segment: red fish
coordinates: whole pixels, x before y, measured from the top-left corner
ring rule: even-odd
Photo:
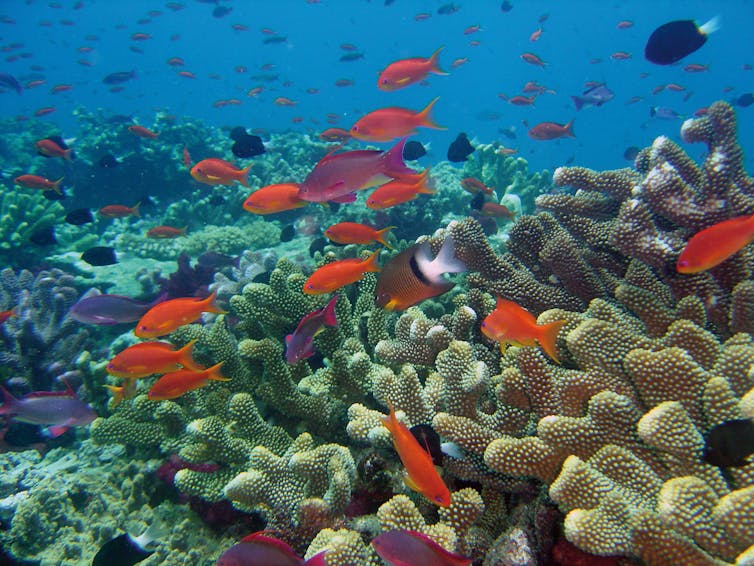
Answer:
[[[489,338],[499,343],[503,352],[507,343],[519,346],[534,346],[538,343],[550,358],[559,363],[556,346],[557,335],[562,327],[566,324],[565,320],[554,321],[547,324],[539,325],[533,315],[514,302],[498,297],[495,309],[482,321],[481,328],[482,333]]]
[[[182,58],[178,57],[172,57],[167,60],[167,64],[174,67],[179,66],[184,66],[185,62]]]
[[[247,97],[254,97],[258,96],[263,92],[264,88],[264,87],[259,86],[251,88],[247,93]]]
[[[178,370],[182,367],[194,371],[203,371],[204,369],[193,361],[193,350],[196,340],[194,340],[177,350],[174,345],[166,342],[143,342],[132,345],[119,353],[109,361],[106,369],[108,373],[117,377],[135,379]]]
[[[62,92],[68,91],[73,89],[73,86],[69,84],[59,84],[54,86],[51,90],[51,94],[56,94]]]
[[[324,294],[332,292],[344,286],[359,281],[366,272],[380,272],[378,261],[379,251],[375,251],[369,258],[363,260],[359,258],[352,258],[334,261],[315,270],[303,285],[303,293],[308,294]]]
[[[134,135],[141,138],[149,139],[153,139],[158,138],[159,134],[139,125],[132,125],[128,127],[128,131]]]
[[[464,35],[468,35],[476,33],[482,30],[480,25],[471,25],[473,26],[469,26],[463,31]]]
[[[494,189],[487,186],[479,180],[472,177],[468,177],[461,180],[460,183],[463,188],[472,194],[479,192],[481,192],[487,195],[491,195],[494,193]]]
[[[551,140],[566,137],[575,137],[573,130],[573,119],[564,125],[552,122],[543,122],[538,124],[529,130],[528,135],[533,139],[542,141],[545,140]]]
[[[709,70],[709,65],[695,64],[688,64],[682,69],[686,72],[696,73],[699,72],[705,72]]]
[[[533,106],[536,98],[536,96],[534,95],[527,97],[520,95],[509,98],[508,101],[509,103],[517,106]]]
[[[385,239],[386,235],[392,229],[396,226],[390,226],[380,230],[371,227],[363,224],[351,222],[341,222],[328,227],[323,234],[329,239],[334,242],[342,244],[359,244],[363,245],[378,242],[390,249],[392,249]]]
[[[699,231],[690,238],[681,253],[677,261],[677,272],[686,274],[699,273],[710,269],[720,264],[738,252],[754,240],[754,215],[749,216],[741,216],[725,220]]]
[[[219,381],[230,381],[231,378],[223,377],[220,373],[220,369],[224,362],[221,362],[202,371],[194,371],[185,369],[178,370],[164,375],[152,386],[148,392],[148,398],[153,401],[157,401],[173,399],[193,390],[206,386],[210,380]]]
[[[409,488],[423,495],[431,502],[442,507],[449,507],[451,500],[449,490],[435,467],[431,456],[420,444],[404,423],[398,421],[392,403],[388,402],[390,415],[382,418],[383,425],[391,432],[394,447],[400,458],[406,470],[404,481]]]
[[[421,58],[421,57],[398,60],[388,65],[379,75],[377,85],[380,90],[389,91],[394,91],[418,82],[424,79],[431,73],[442,75],[448,74],[439,68],[439,53],[444,48],[440,47],[428,58]]]
[[[484,202],[480,209],[480,213],[484,215],[499,218],[511,219],[515,217],[515,213],[504,205],[494,202]]]
[[[250,566],[255,565],[264,566],[268,565],[283,566],[326,566],[325,557],[329,549],[323,549],[304,562],[286,542],[270,537],[264,530],[250,534],[229,548],[219,558],[216,566]]]
[[[182,155],[183,163],[185,167],[190,168],[191,164],[191,157],[187,147],[185,145],[183,148]]]
[[[429,176],[429,168],[419,175],[409,175],[389,182],[379,187],[369,195],[366,204],[368,208],[375,210],[381,210],[416,199],[421,194],[426,194],[431,195],[435,193],[433,180]]]
[[[347,131],[341,128],[328,128],[319,135],[320,139],[327,141],[345,141],[351,138],[350,132]]]
[[[147,231],[146,236],[150,238],[159,239],[170,239],[182,236],[186,234],[187,227],[179,228],[166,225],[162,225],[151,228]]]
[[[2,324],[10,318],[13,317],[17,316],[15,309],[11,309],[0,312],[0,324]]]
[[[134,33],[131,35],[131,39],[137,41],[142,41],[146,40],[151,39],[152,35],[145,33]]]
[[[249,187],[248,175],[253,165],[250,165],[243,169],[238,168],[224,160],[217,158],[209,158],[196,163],[191,170],[191,176],[199,182],[211,185],[232,185],[235,181],[240,182],[244,187]]]
[[[526,52],[520,55],[520,57],[523,60],[528,63],[536,66],[545,67],[547,63],[540,58],[540,57],[533,53]]]
[[[298,103],[297,102],[293,100],[286,97],[280,96],[281,97],[277,97],[274,101],[274,105],[275,104],[279,106],[294,106]]]
[[[172,299],[157,304],[144,314],[137,324],[134,334],[138,337],[147,339],[159,337],[169,334],[181,326],[192,323],[199,319],[204,312],[223,314],[227,312],[216,305],[216,293],[214,292],[205,299],[201,299],[193,297]]]
[[[432,108],[440,97],[436,97],[420,112],[398,107],[391,107],[379,109],[371,112],[364,116],[355,123],[350,130],[351,136],[362,141],[385,142],[410,135],[416,132],[416,128],[423,127],[434,129],[447,129],[436,124],[431,116]]]
[[[539,40],[543,31],[541,27],[530,34],[529,41],[531,42],[535,42]]]
[[[59,194],[63,194],[59,185],[63,182],[63,177],[55,181],[50,180],[41,176],[29,174],[25,174],[17,177],[14,179],[14,183],[27,188],[35,188],[45,190],[52,190]]]
[[[264,215],[277,213],[302,207],[308,205],[308,201],[300,199],[298,195],[300,186],[296,183],[284,183],[278,184],[268,185],[259,189],[250,195],[246,200],[243,205],[244,210],[257,214]]]
[[[69,161],[72,160],[72,149],[68,148],[67,149],[62,147],[52,139],[47,138],[34,142],[38,153],[47,157],[61,157]]]
[[[108,205],[103,207],[98,211],[100,215],[111,218],[121,218],[133,215],[133,216],[140,217],[140,210],[139,212],[140,203],[138,203],[132,207],[124,206],[126,205],[116,204]]]
[[[415,531],[400,529],[396,529],[382,533],[371,541],[372,546],[379,556],[390,566],[420,565],[429,566],[471,566],[473,559],[449,552],[439,544],[425,534]]]
[[[627,29],[633,27],[633,22],[629,20],[622,20],[617,23],[616,27],[619,29]]]
[[[180,71],[179,70],[178,75],[183,77],[186,78],[194,79],[196,78],[195,74],[189,71]]]
[[[626,52],[622,51],[616,51],[610,55],[610,58],[614,60],[626,60],[631,58],[632,57],[631,53]]]
[[[469,62],[469,58],[463,57],[465,58],[458,58],[454,60],[451,64],[452,69],[453,68],[457,68]]]

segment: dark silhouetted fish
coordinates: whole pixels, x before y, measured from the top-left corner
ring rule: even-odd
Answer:
[[[110,154],[105,154],[98,162],[99,166],[103,168],[114,168],[120,164],[114,156]]]
[[[113,85],[119,84],[127,82],[136,78],[136,73],[135,69],[130,71],[123,71],[111,73],[104,77],[102,81],[104,84]]]
[[[452,162],[462,162],[466,161],[467,157],[474,152],[474,148],[470,143],[466,134],[461,132],[456,139],[456,140],[451,143],[448,149],[447,156],[448,160]]]
[[[350,52],[344,54],[340,57],[340,61],[343,62],[349,62],[358,60],[363,58],[365,54],[358,52]]]
[[[734,419],[722,423],[713,427],[706,436],[703,459],[709,464],[720,467],[742,467],[751,463],[747,460],[754,452],[754,422],[749,419]]]
[[[143,534],[138,537],[125,533],[110,540],[102,545],[92,561],[92,566],[132,566],[151,556],[155,552],[145,549],[165,534],[164,530],[161,525],[155,525],[150,526]]]
[[[460,10],[460,6],[458,6],[453,3],[447,3],[449,4],[444,4],[439,7],[437,11],[438,15],[450,15],[455,13]]]
[[[323,252],[325,246],[328,242],[327,238],[319,237],[314,239],[311,243],[309,247],[309,253],[310,257],[314,257],[316,252]]]
[[[736,105],[740,107],[746,107],[751,106],[754,102],[754,94],[750,93],[747,93],[740,96],[731,102]]]
[[[293,224],[288,224],[281,230],[280,239],[281,242],[289,242],[294,238],[296,234],[296,230]]]
[[[2,86],[14,90],[20,95],[22,91],[22,86],[16,78],[9,74],[4,73],[0,73],[0,86]]]
[[[95,246],[82,253],[81,259],[92,266],[99,266],[112,265],[118,263],[115,251],[112,247],[102,246]]]
[[[486,202],[484,193],[480,191],[475,194],[471,200],[470,203],[471,208],[478,211],[481,210],[485,202]]]
[[[517,138],[516,134],[515,127],[511,126],[512,127],[505,128],[501,128],[497,131],[502,134],[507,138],[513,140]]]
[[[263,154],[264,154],[266,150],[261,138],[258,136],[248,134],[235,141],[231,149],[233,154],[240,158],[248,158]]]
[[[718,18],[714,18],[701,26],[697,26],[693,20],[680,20],[667,23],[654,30],[650,36],[645,47],[645,57],[648,61],[660,65],[670,65],[678,61],[702,47],[706,41],[708,35],[719,28]]]
[[[88,208],[80,208],[69,212],[65,217],[65,221],[70,224],[78,226],[93,222],[94,219],[91,210]]]
[[[507,13],[511,11],[513,7],[513,5],[508,1],[510,0],[504,0],[501,5],[500,8],[503,13]]]
[[[232,12],[232,8],[228,6],[224,6],[220,5],[213,9],[212,15],[216,18],[221,18],[227,15]]]
[[[54,226],[51,225],[46,227],[38,229],[31,233],[28,241],[40,246],[46,246],[53,245],[58,243],[55,235]]]
[[[420,142],[416,141],[408,141],[405,145],[403,151],[403,156],[404,160],[414,160],[418,159],[423,156],[427,153],[425,148]]]
[[[241,126],[233,127],[230,132],[229,136],[232,140],[237,141],[248,135],[247,129]]]
[[[629,146],[624,152],[623,156],[625,160],[631,161],[635,160],[640,150],[640,148],[636,146]]]

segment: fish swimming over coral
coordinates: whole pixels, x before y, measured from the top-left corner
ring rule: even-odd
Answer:
[[[198,371],[187,369],[181,369],[165,374],[154,383],[147,394],[148,398],[153,401],[157,401],[174,399],[184,394],[194,390],[208,385],[209,381],[230,381],[231,378],[222,376],[219,371],[224,363],[223,361],[208,368]]]
[[[335,311],[335,306],[340,296],[335,294],[324,308],[318,309],[304,316],[299,323],[293,333],[286,336],[285,341],[286,348],[285,353],[286,361],[290,364],[294,364],[303,359],[310,357],[315,353],[313,339],[327,327],[337,327],[337,322]]]
[[[371,544],[379,556],[391,566],[402,566],[410,564],[433,566],[470,566],[473,560],[458,554],[451,553],[424,533],[403,529],[394,529],[382,533],[372,540]]]
[[[308,294],[325,294],[336,290],[344,286],[359,281],[366,272],[380,272],[380,267],[378,263],[379,251],[375,251],[371,256],[363,260],[359,258],[350,258],[339,260],[323,265],[312,274],[303,285],[303,293]]]
[[[119,377],[135,379],[155,374],[171,372],[183,368],[197,372],[205,370],[193,360],[193,350],[196,340],[192,340],[181,348],[176,348],[173,344],[164,342],[142,342],[130,346],[116,355],[108,362],[106,369],[109,374]]]
[[[181,326],[194,322],[200,318],[203,312],[222,314],[228,312],[216,305],[216,293],[214,292],[205,299],[193,298],[180,298],[168,300],[157,304],[144,314],[137,324],[134,334],[141,338],[154,338],[169,334]]]

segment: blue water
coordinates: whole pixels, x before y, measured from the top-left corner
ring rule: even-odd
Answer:
[[[38,77],[47,82],[18,96],[11,91],[0,95],[3,116],[29,115],[42,106],[56,106],[57,112],[44,118],[58,125],[66,136],[76,136],[76,124],[69,114],[78,105],[131,115],[149,127],[157,110],[199,118],[212,125],[242,125],[273,131],[294,130],[319,132],[328,126],[325,115],[332,112],[340,117],[339,127],[347,128],[366,111],[393,105],[419,109],[439,94],[435,117],[448,131],[423,131],[418,139],[431,143],[430,160],[444,160],[447,146],[461,130],[480,142],[500,141],[530,161],[531,169],[551,168],[568,162],[600,169],[623,167],[626,146],[647,146],[659,134],[677,139],[681,121],[650,119],[650,107],[662,104],[686,116],[718,99],[729,99],[754,90],[754,71],[742,70],[744,64],[754,64],[754,5],[748,1],[703,2],[516,2],[509,13],[502,13],[499,1],[459,1],[460,11],[448,16],[436,13],[443,2],[398,0],[386,7],[383,1],[325,0],[311,5],[304,0],[222,2],[233,11],[220,19],[212,16],[215,5],[193,0],[183,0],[181,11],[171,11],[164,2],[3,0],[0,13],[16,23],[0,23],[0,44],[24,43],[20,49],[2,54],[30,53],[30,57],[0,64],[0,70],[18,77],[24,83]],[[673,19],[694,19],[700,23],[719,14],[723,28],[711,35],[706,45],[676,66],[660,67],[643,60],[644,42],[655,27]],[[413,56],[427,56],[444,44],[441,63],[450,76],[431,76],[428,86],[415,85],[397,92],[380,92],[376,87],[377,73],[393,60]],[[584,81],[605,81],[616,97],[608,103],[576,112],[569,95],[582,93]],[[527,138],[527,127],[542,121],[566,122],[573,118],[577,138],[542,142]],[[558,94],[539,96],[534,107],[515,107],[498,98],[498,93],[516,95],[528,80],[536,80]],[[132,69],[139,75],[120,92],[112,93],[100,82],[107,73]],[[196,79],[181,78],[165,61],[173,56],[183,58]],[[366,56],[356,62],[340,62],[342,43],[353,43]],[[748,151],[747,168],[751,171],[754,128],[740,131],[742,146]],[[533,67],[518,58],[523,51],[534,52],[547,62],[546,68]],[[688,90],[652,95],[653,87],[674,81]],[[283,44],[264,45],[264,27],[288,38]],[[709,64],[709,72],[692,74],[681,69],[687,63]],[[240,98],[241,105],[213,109],[214,100]],[[295,107],[278,107],[272,101],[280,95],[298,101]],[[544,13],[543,32],[537,43],[528,40]],[[263,84],[251,77],[260,74],[279,74],[278,81]],[[50,88],[63,82],[74,85],[71,91],[51,95]],[[633,53],[630,60],[611,61],[610,54],[618,50]],[[515,127],[517,140],[505,139],[498,129]],[[260,85],[266,88],[259,97],[247,98],[247,90]],[[339,88],[332,83],[339,78],[352,79],[355,86]],[[148,41],[134,41],[129,37],[136,32],[152,34]],[[750,119],[753,107],[740,109],[742,125]],[[627,19],[635,22],[631,29],[617,29],[616,22]],[[465,27],[480,24],[482,31],[464,36]],[[455,70],[450,62],[466,56],[469,62]],[[415,21],[414,16],[421,12],[431,13],[429,20]],[[233,31],[231,24],[245,24],[249,31]],[[277,67],[270,72],[259,69],[270,62]],[[625,105],[634,96],[644,97],[639,103]],[[92,53],[78,53],[79,47],[93,47]],[[695,147],[692,155],[701,156],[705,148]],[[244,74],[233,70],[240,64],[248,69]],[[77,63],[79,59],[93,63],[90,68]],[[309,88],[320,89],[318,94],[306,94]],[[41,71],[30,70],[31,64],[45,68]]]

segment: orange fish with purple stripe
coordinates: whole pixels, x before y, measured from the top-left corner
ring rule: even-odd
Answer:
[[[155,401],[174,399],[181,396],[186,393],[205,386],[211,381],[230,381],[231,378],[223,377],[220,373],[220,369],[224,362],[219,363],[202,371],[194,371],[186,369],[179,370],[163,375],[150,389],[147,396],[150,400]]]
[[[313,295],[330,293],[344,286],[359,281],[366,272],[380,272],[378,261],[379,251],[375,251],[368,259],[351,258],[335,261],[316,269],[303,285],[303,293]]]
[[[204,312],[223,314],[227,312],[219,307],[216,303],[216,291],[204,299],[194,298],[180,298],[168,300],[157,304],[144,314],[137,324],[134,334],[141,338],[154,338],[169,334],[181,326],[192,323],[199,319]]]

